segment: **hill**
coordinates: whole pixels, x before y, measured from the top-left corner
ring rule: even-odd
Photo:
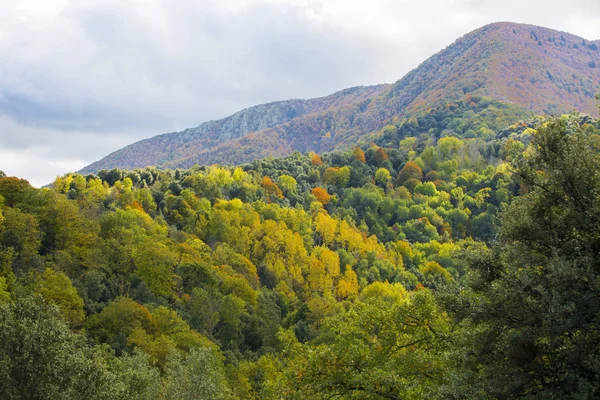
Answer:
[[[429,116],[439,134],[447,129],[458,136],[481,133],[481,128],[495,130],[507,126],[509,121],[537,114],[558,114],[576,109],[588,113],[596,113],[594,94],[600,89],[600,41],[587,41],[574,35],[536,26],[508,23],[495,23],[481,28],[464,36],[423,63],[394,84],[352,88],[322,98],[279,102],[248,108],[222,120],[208,122],[181,132],[164,134],[132,144],[83,169],[85,173],[114,168],[138,168],[150,165],[169,168],[188,168],[196,164],[228,163],[239,164],[268,156],[283,156],[297,150],[321,152],[346,148],[377,137],[377,131],[401,123],[402,119]],[[477,120],[479,130],[465,127]],[[454,109],[453,118],[447,118],[448,109]]]

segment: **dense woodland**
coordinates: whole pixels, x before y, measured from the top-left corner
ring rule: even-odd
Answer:
[[[247,399],[591,399],[600,397],[600,122],[582,114],[520,122],[495,131],[484,125],[470,125],[455,114],[469,105],[450,104],[445,117],[396,121],[376,134],[372,141],[354,149],[318,155],[311,153],[264,159],[237,167],[197,166],[187,170],[107,170],[84,176],[73,173],[57,179],[50,188],[35,189],[24,180],[0,174],[0,392],[4,399]]]

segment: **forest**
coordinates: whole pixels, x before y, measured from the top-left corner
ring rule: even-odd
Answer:
[[[463,104],[448,104],[443,111],[418,119],[396,121],[350,150],[320,154],[296,152],[286,157],[261,159],[236,167],[217,165],[170,170],[150,167],[128,171],[116,169],[86,175],[66,174],[42,189],[0,172],[0,392],[3,399],[589,399],[600,398],[600,121],[579,113],[520,121],[495,130],[483,124],[468,126]]]

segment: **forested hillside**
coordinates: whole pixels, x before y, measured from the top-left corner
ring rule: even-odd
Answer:
[[[370,141],[370,134],[403,119],[420,118],[458,103],[470,104],[473,98],[487,98],[492,105],[487,112],[481,113],[461,107],[463,123],[484,125],[491,130],[500,129],[520,119],[530,118],[534,115],[554,115],[576,110],[596,115],[594,94],[600,90],[600,41],[588,41],[570,34],[536,26],[511,23],[496,23],[485,26],[462,37],[446,48],[431,57],[394,84],[352,88],[321,98],[306,100],[291,100],[252,107],[218,121],[211,121],[183,131],[161,135],[135,143],[115,152],[83,169],[82,173],[98,172],[103,169],[121,168],[130,169],[154,166],[165,168],[190,168],[197,165],[217,163],[238,164],[269,156],[286,156],[295,152],[344,150],[351,149],[359,141]],[[455,120],[436,115],[439,130],[456,130]],[[497,120],[496,112],[509,118]],[[417,133],[428,133],[424,128]]]
[[[20,178],[0,176],[0,391],[5,399],[385,399],[466,398],[590,399],[599,396],[600,276],[598,266],[600,243],[600,121],[579,113],[552,119],[539,117],[523,122],[516,118],[497,128],[485,122],[493,119],[499,124],[515,116],[509,107],[478,95],[433,109],[418,118],[397,119],[382,127],[357,147],[323,154],[295,152],[286,157],[261,159],[236,167],[215,165],[181,169],[102,170],[92,175],[69,174],[57,179],[50,188],[36,189]]]

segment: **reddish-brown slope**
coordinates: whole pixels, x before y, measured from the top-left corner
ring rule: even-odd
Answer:
[[[594,95],[600,87],[600,41],[590,42],[570,34],[536,26],[507,23],[496,23],[484,27],[467,35],[448,48],[431,59],[439,67],[429,77],[427,87],[414,100],[408,110],[418,110],[420,106],[437,102],[452,96],[456,97],[468,93],[492,97],[502,101],[517,103],[537,113],[558,113],[570,111],[574,108],[587,113],[597,113]]]

